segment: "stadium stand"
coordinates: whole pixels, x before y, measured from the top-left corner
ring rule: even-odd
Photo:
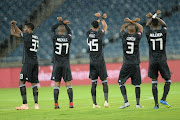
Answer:
[[[157,9],[154,8],[156,0],[151,0],[151,3],[147,0],[135,0],[137,1],[129,0],[107,0],[103,1],[97,0],[75,0],[71,1],[67,0],[57,9],[44,21],[41,24],[34,32],[39,36],[40,40],[39,50],[38,52],[39,60],[51,60],[52,52],[52,45],[51,38],[50,29],[53,24],[57,23],[56,16],[61,16],[67,19],[71,22],[70,26],[72,30],[73,34],[72,38],[73,38],[71,46],[71,58],[86,58],[89,56],[86,53],[87,46],[86,41],[86,32],[89,30],[91,21],[97,19],[93,16],[95,12],[107,13],[108,17],[106,21],[108,25],[108,30],[106,36],[105,34],[104,42],[107,43],[104,49],[106,58],[112,57],[117,57],[122,56],[122,46],[121,41],[119,37],[120,26],[124,23],[123,21],[126,16],[132,19],[136,17],[141,17],[141,24],[145,25],[145,23],[148,19],[144,16],[149,12],[153,12]],[[180,0],[173,0],[170,2],[167,0],[159,0],[158,9],[162,10],[162,16],[163,20],[167,23],[168,32],[167,41],[167,53],[175,55],[180,53],[180,47],[178,47],[180,44],[179,37],[180,39],[180,33],[178,30],[180,27],[180,11],[175,10],[175,7],[180,6]],[[6,2],[1,2],[0,4],[1,10],[3,10],[7,17],[5,17],[5,14],[0,13],[0,16],[3,18],[0,26],[3,26],[3,29],[0,30],[0,33],[5,33],[0,37],[0,41],[9,34],[9,21],[12,19],[16,19],[20,23],[25,20],[35,7],[37,7],[43,0],[37,0],[39,1],[34,0],[30,2],[27,0],[23,0],[19,2],[14,2],[10,0],[6,0]],[[8,62],[19,61],[21,60],[23,44],[20,44],[15,50],[7,55],[8,56],[0,61]],[[141,40],[140,45],[140,50],[141,56],[148,57],[148,44],[144,34]],[[24,9],[24,11],[18,11],[14,6],[23,7],[20,9]],[[3,6],[8,3],[9,6],[13,6],[9,9]],[[34,8],[28,7],[30,6],[34,6]],[[165,14],[169,12],[171,14]]]

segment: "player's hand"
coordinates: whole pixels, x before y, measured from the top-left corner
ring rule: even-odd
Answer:
[[[61,22],[63,21],[62,17],[57,17],[57,19],[60,23]]]
[[[70,24],[70,23],[67,19],[62,22],[65,24]]]
[[[140,18],[137,18],[132,21],[134,22],[139,22],[140,20]]]
[[[127,22],[132,22],[129,18],[125,18],[124,21]]]
[[[146,17],[151,18],[153,15],[149,12],[150,13],[146,14]]]
[[[13,20],[9,23],[12,25],[16,25],[18,23],[14,20]]]
[[[100,19],[98,19],[97,22],[100,23]]]
[[[156,13],[157,15],[161,14],[161,11],[159,10],[158,9]]]
[[[97,17],[101,17],[100,13],[95,13],[94,15]]]
[[[105,12],[102,17],[104,18],[102,19],[106,19],[107,18],[107,14]]]

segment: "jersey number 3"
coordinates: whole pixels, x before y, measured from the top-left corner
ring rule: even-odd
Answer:
[[[32,48],[30,48],[30,51],[37,52],[37,50],[39,46],[39,41],[35,39],[32,39]]]
[[[130,50],[125,52],[128,54],[133,54],[134,52],[134,42],[127,42],[128,48]]]

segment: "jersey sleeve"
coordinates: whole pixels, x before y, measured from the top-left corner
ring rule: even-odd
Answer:
[[[166,25],[162,25],[162,26],[161,30],[163,34],[166,34],[167,33],[167,29]]]
[[[146,26],[145,29],[145,33],[148,40],[149,38],[150,30],[150,26]]]
[[[27,35],[27,33],[25,33],[21,32],[20,35],[21,38],[23,38],[21,39],[25,41],[26,39],[25,38]]]
[[[137,31],[139,32],[137,32],[137,36],[140,40],[142,37],[142,32]]]
[[[120,34],[120,38],[125,38],[123,37],[127,34],[126,33],[125,31],[121,31]]]
[[[105,31],[102,29],[103,30],[99,31],[101,39],[102,38],[103,38],[105,34]]]

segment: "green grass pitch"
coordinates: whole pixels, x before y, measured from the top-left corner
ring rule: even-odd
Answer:
[[[170,120],[168,119],[175,120],[180,120],[180,83],[172,83],[171,87],[170,92],[167,99],[168,103],[173,107],[171,108],[165,108],[162,104],[159,109],[152,109],[154,106],[154,101],[152,97],[151,84],[141,84],[141,104],[145,107],[137,110],[135,107],[136,104],[135,99],[135,91],[134,86],[128,84],[126,85],[128,98],[130,103],[130,107],[123,109],[118,109],[123,103],[123,99],[118,85],[109,85],[109,98],[110,108],[104,108],[103,103],[104,105],[104,98],[103,94],[102,85],[98,85],[97,90],[97,103],[102,107],[98,109],[92,109],[92,102],[90,90],[92,86],[73,86],[74,96],[74,109],[69,109],[69,102],[67,92],[65,87],[61,87],[60,90],[59,102],[61,109],[54,109],[53,92],[53,87],[45,87],[39,88],[39,102],[40,110],[34,110],[34,104],[32,92],[32,88],[27,88],[27,95],[29,110],[20,110],[22,111],[15,110],[15,107],[20,106],[22,102],[19,89],[18,88],[8,89],[0,89],[0,120],[60,120],[58,119],[65,120],[79,120],[83,119],[88,120],[112,120],[116,119],[129,120],[141,120],[139,119],[148,120]],[[158,84],[159,100],[162,96],[164,84]]]

